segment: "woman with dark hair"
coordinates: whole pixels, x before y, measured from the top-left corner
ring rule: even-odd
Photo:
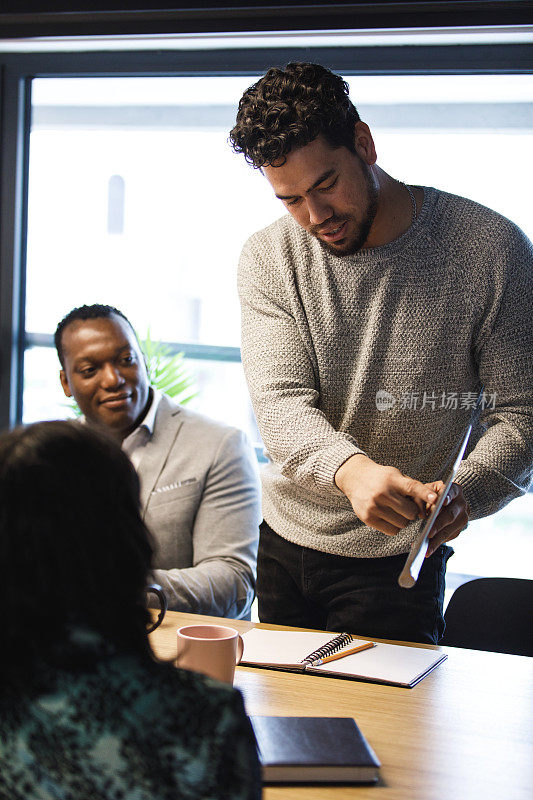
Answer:
[[[258,760],[252,730],[245,715],[241,695],[232,688],[155,660],[145,631],[150,618],[144,603],[152,550],[148,532],[139,515],[139,483],[133,466],[115,442],[94,429],[67,422],[43,422],[0,436],[0,609],[4,647],[0,665],[0,798],[32,800],[36,798],[147,798],[232,798],[245,800],[261,797]]]

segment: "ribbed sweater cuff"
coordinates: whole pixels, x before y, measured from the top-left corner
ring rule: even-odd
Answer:
[[[352,443],[347,441],[342,441],[336,443],[328,448],[321,452],[319,464],[315,474],[315,478],[316,482],[319,487],[328,491],[343,494],[336,485],[334,480],[336,472],[345,461],[352,456],[359,453],[366,454],[360,449]]]
[[[454,482],[461,486],[470,511],[469,516],[470,520],[478,519],[490,513],[494,506],[494,494],[491,490],[490,482],[487,481],[487,477],[476,472],[467,464],[463,463],[459,468],[456,478]]]

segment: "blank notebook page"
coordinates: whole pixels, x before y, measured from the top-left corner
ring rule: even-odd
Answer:
[[[418,677],[424,674],[444,658],[444,654],[435,650],[377,643],[376,647],[320,666],[316,670],[336,674],[346,674],[374,679],[374,680],[403,685],[409,685],[416,681]]]
[[[308,655],[334,638],[337,634],[329,632],[301,632],[273,631],[255,628],[243,635],[244,645],[243,662],[248,661],[261,664],[298,664]]]

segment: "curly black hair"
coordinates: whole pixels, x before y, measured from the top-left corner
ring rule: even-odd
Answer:
[[[343,146],[355,153],[354,126],[361,119],[349,98],[349,87],[342,78],[320,65],[302,62],[289,63],[285,69],[271,68],[261,79],[246,90],[239,103],[236,124],[229,134],[230,142],[235,152],[243,153],[247,161],[256,168],[273,165],[278,166],[283,165],[290,150],[307,145],[321,134],[333,148]]]

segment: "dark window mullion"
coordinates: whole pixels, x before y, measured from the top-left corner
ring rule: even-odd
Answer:
[[[2,72],[1,180],[2,200],[0,211],[0,228],[2,232],[0,244],[0,367],[1,380],[0,401],[0,429],[8,428],[22,420],[22,407],[25,312],[26,258],[29,145],[31,118],[31,78],[18,76],[7,67],[3,67]]]
[[[13,54],[0,54],[0,62],[7,64],[15,71],[34,77],[79,77],[218,76],[233,75],[252,76],[261,74],[271,66],[285,64],[289,61],[315,61],[343,74],[369,74],[373,75],[400,74],[526,74],[532,72],[533,43],[518,43],[422,45],[339,46],[214,49],[202,51],[190,50],[162,51],[109,51]]]
[[[171,354],[183,352],[185,357],[191,359],[200,360],[219,361],[237,363],[241,362],[240,348],[236,347],[182,342],[161,342],[168,347]],[[26,332],[25,339],[24,349],[28,349],[34,347],[39,347],[54,348],[54,342],[52,334],[34,332]]]

